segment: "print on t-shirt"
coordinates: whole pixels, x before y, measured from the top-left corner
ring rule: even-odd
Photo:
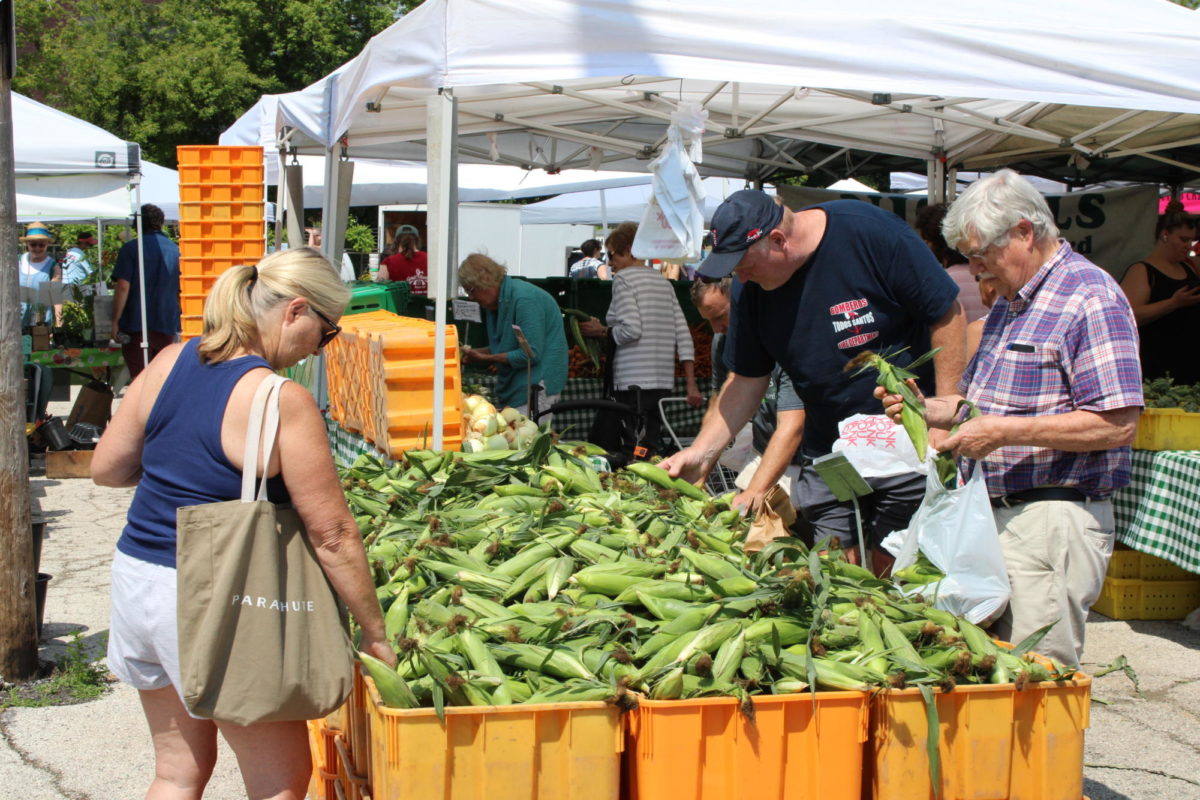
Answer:
[[[848,330],[855,334],[837,342],[837,348],[843,350],[861,346],[873,340],[879,336],[879,331],[863,331],[864,326],[874,325],[876,321],[873,310],[859,313],[870,305],[866,298],[858,298],[833,305],[829,310],[833,318],[832,325],[836,335]]]

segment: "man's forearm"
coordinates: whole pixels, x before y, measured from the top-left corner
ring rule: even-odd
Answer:
[[[1081,410],[1060,414],[1014,417],[995,417],[1004,427],[1004,444],[1042,447],[1069,452],[1086,452],[1116,448],[1132,443],[1141,409],[1136,406],[1112,411],[1096,412]]]
[[[766,390],[770,376],[746,377],[732,373],[722,389],[715,408],[706,417],[701,430],[692,446],[711,453],[710,461],[715,462],[717,455],[732,439],[736,433],[751,419]]]
[[[801,443],[803,434],[805,414],[804,410],[778,412],[776,430],[772,435],[762,456],[760,464],[747,487],[747,491],[753,493],[766,493],[777,483],[791,463],[794,455]]]
[[[951,309],[930,327],[931,347],[941,349],[934,358],[936,386],[935,391],[937,395],[947,395],[957,392],[958,384],[966,365],[966,321],[962,305],[956,300]]]

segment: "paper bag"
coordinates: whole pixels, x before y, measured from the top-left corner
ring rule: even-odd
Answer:
[[[105,383],[98,381],[92,381],[81,388],[67,420],[66,428],[69,432],[77,423],[88,423],[94,425],[101,430],[105,428],[111,417],[111,407],[114,397],[112,389]]]
[[[791,505],[789,495],[776,485],[763,499],[756,510],[753,522],[746,536],[745,548],[746,552],[757,552],[775,539],[791,536],[788,526],[796,520],[795,511]]]

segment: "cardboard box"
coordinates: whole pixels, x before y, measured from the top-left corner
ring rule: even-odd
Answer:
[[[45,477],[54,479],[77,478],[90,478],[90,466],[94,450],[63,450],[61,451],[46,451],[45,456]]]
[[[38,325],[31,328],[32,349],[36,351],[50,350],[50,327],[43,325]]]

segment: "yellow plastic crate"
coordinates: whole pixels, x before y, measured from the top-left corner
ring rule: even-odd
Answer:
[[[338,732],[329,728],[325,720],[320,719],[307,722],[311,755],[313,764],[313,773],[309,786],[308,795],[310,800],[335,800],[336,792],[334,785],[337,781],[337,753],[335,741]]]
[[[639,707],[628,714],[629,728],[626,750],[629,800],[740,800],[747,797],[757,800],[858,800],[861,791],[864,751],[868,730],[868,694],[857,692],[818,692],[815,697],[809,694],[754,696],[754,721],[749,721],[734,698],[723,697],[662,701],[639,699]]]
[[[1114,550],[1108,566],[1107,577],[1122,579],[1138,579],[1148,581],[1177,581],[1200,580],[1200,574],[1190,572],[1164,559],[1119,544]]]
[[[393,800],[472,800],[491,797],[512,800],[615,800],[619,797],[621,754],[624,742],[619,710],[601,702],[446,708],[440,721],[434,709],[394,709],[383,706],[373,681],[366,679],[371,748],[369,790],[372,797]]]
[[[1079,800],[1083,791],[1083,735],[1089,724],[1090,678],[1081,674],[1071,681],[1036,683],[1018,692],[1013,685],[960,686],[947,693],[937,691],[935,700],[938,712],[941,795],[932,792],[927,751],[927,720],[925,703],[917,689],[879,692],[871,698],[871,733],[866,766],[873,800],[928,800],[936,796],[980,800]]]
[[[1200,450],[1200,413],[1194,413],[1172,408],[1153,408],[1144,410],[1140,418],[1133,448],[1144,450]]]
[[[1174,620],[1181,619],[1200,606],[1200,579],[1176,581],[1125,579],[1106,577],[1100,597],[1092,607],[1096,612],[1113,619],[1126,620]]]

